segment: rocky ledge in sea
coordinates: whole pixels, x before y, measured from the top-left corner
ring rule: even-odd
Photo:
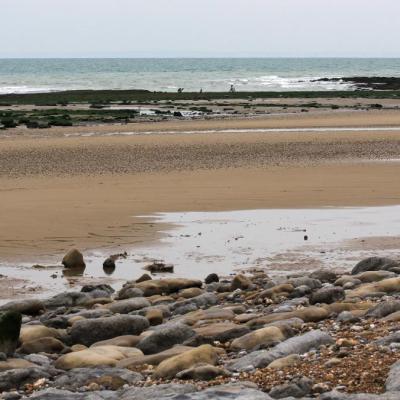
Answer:
[[[117,294],[109,285],[85,286],[79,291],[62,293],[45,300],[17,300],[0,307],[0,391],[2,399],[72,400],[76,399],[105,400],[179,399],[185,400],[232,399],[249,400],[288,399],[355,400],[394,400],[400,398],[400,265],[398,261],[385,258],[369,258],[358,263],[349,275],[340,275],[328,270],[271,279],[264,271],[256,269],[224,279],[212,273],[204,281],[174,278],[154,279],[145,274],[136,280],[127,282]],[[75,251],[74,256],[83,264],[81,254]]]

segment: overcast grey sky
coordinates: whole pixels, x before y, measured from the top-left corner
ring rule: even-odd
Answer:
[[[287,56],[291,57],[336,56],[355,56],[400,57],[400,0],[394,0],[0,0],[0,57],[128,57],[169,56],[173,57],[210,56]]]

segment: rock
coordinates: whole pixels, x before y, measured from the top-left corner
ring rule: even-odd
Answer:
[[[142,309],[143,308],[151,306],[151,303],[146,299],[142,297],[137,297],[135,298],[131,298],[114,302],[105,306],[104,307],[114,313],[124,314],[128,314],[130,312]]]
[[[163,323],[163,318],[164,318],[162,310],[158,309],[149,309],[146,313],[145,317],[146,317],[152,327],[153,326],[159,325]]]
[[[177,379],[188,380],[194,380],[199,381],[197,380],[205,381],[212,380],[220,376],[228,376],[231,374],[227,370],[213,365],[207,364],[200,364],[190,368],[182,371],[175,375]]]
[[[36,353],[42,353],[40,352],[49,353],[60,353],[66,348],[64,344],[59,340],[53,337],[44,337],[32,341],[24,342],[18,350],[21,353],[29,354]]]
[[[0,372],[3,372],[8,370],[17,369],[24,369],[36,367],[38,366],[34,364],[33,363],[23,359],[14,358],[10,358],[6,361],[0,361]]]
[[[98,346],[92,348],[66,354],[58,358],[54,365],[58,369],[68,370],[76,368],[96,367],[103,366],[116,366],[117,361],[119,361],[125,358],[130,358],[144,355],[139,349],[114,346]]]
[[[128,369],[132,368],[146,364],[151,365],[158,365],[165,360],[181,354],[189,350],[193,350],[193,347],[177,345],[162,352],[156,354],[140,356],[132,358],[128,358],[120,361],[117,364],[118,367],[123,368],[128,368]]]
[[[21,325],[22,317],[20,313],[12,311],[8,311],[0,313],[0,352],[10,356],[15,352],[20,334]]]
[[[119,400],[135,400],[156,399],[163,400],[177,398],[181,398],[182,400],[186,400],[186,396],[190,393],[194,392],[197,390],[195,386],[190,384],[163,384],[159,385],[154,385],[146,387],[136,387],[130,388],[121,394]]]
[[[336,273],[327,269],[322,269],[312,272],[309,276],[310,278],[315,279],[323,283],[334,283],[336,280],[338,276]]]
[[[231,286],[232,290],[240,289],[243,290],[247,290],[252,284],[249,278],[241,274],[237,274],[232,281]]]
[[[114,338],[97,342],[91,345],[90,347],[102,346],[107,345],[112,345],[122,347],[134,347],[138,344],[141,339],[141,337],[140,336],[132,335],[125,335],[121,336],[118,336]]]
[[[271,362],[283,357],[284,357],[294,354],[303,354],[314,348],[318,348],[323,345],[333,344],[334,342],[331,336],[319,330],[313,330],[302,335],[291,338],[279,344],[270,351],[262,350],[253,352],[243,357],[233,361],[233,362],[227,366],[230,371],[247,371],[256,368],[262,368],[268,366]]]
[[[116,267],[115,260],[116,259],[112,257],[108,257],[103,263],[103,269],[110,271],[114,271]]]
[[[174,293],[187,288],[193,287],[197,287],[201,288],[202,282],[198,280],[185,279],[181,278],[170,278],[172,279],[154,280],[150,280],[142,282],[136,284],[136,287],[140,289],[144,292],[144,296],[161,295],[165,293],[167,294]]]
[[[219,282],[219,278],[217,274],[213,273],[209,274],[205,279],[205,283],[207,284],[210,284],[215,282]]]
[[[32,315],[36,315],[43,311],[45,307],[42,301],[35,299],[26,299],[22,300],[18,300],[12,301],[0,306],[0,312],[5,311],[13,311],[21,314]]]
[[[249,328],[246,326],[236,324],[229,322],[222,322],[220,323],[214,323],[194,329],[194,330],[197,335],[196,340],[196,344],[203,343],[213,343],[214,341],[218,341],[224,343],[231,340],[242,336],[250,332]]]
[[[63,266],[68,269],[85,268],[86,265],[82,254],[79,250],[75,249],[71,249],[64,257],[62,261]]]
[[[118,336],[127,335],[138,335],[150,326],[146,318],[140,316],[122,315],[110,317],[78,321],[71,327],[70,332],[71,339],[73,343],[83,344],[87,346],[100,341],[114,338]]]
[[[184,314],[202,307],[209,307],[218,303],[218,299],[216,295],[212,293],[205,293],[198,296],[188,299],[180,301],[174,303],[169,306],[170,310],[176,314]]]
[[[64,292],[52,297],[52,298],[48,299],[44,302],[46,307],[47,308],[70,307],[78,306],[84,304],[91,299],[87,293],[77,292]]]
[[[352,276],[366,271],[371,271],[384,270],[389,271],[393,268],[399,268],[400,264],[396,261],[388,258],[382,257],[370,257],[363,260],[356,264],[356,265],[351,272]]]
[[[153,274],[162,273],[173,273],[174,271],[174,266],[171,264],[165,264],[164,262],[160,261],[156,261],[151,264],[144,267],[144,268]]]
[[[302,377],[297,379],[293,379],[290,383],[286,383],[278,386],[275,386],[269,393],[270,396],[275,399],[281,399],[286,398],[291,396],[297,398],[305,396],[311,393],[313,383],[310,379],[305,377]]]
[[[145,273],[134,282],[139,283],[147,281],[152,280],[151,276],[149,276],[149,275]]]
[[[301,360],[300,356],[296,354],[293,354],[288,356],[277,359],[269,364],[267,368],[274,369],[282,369],[291,366],[295,365],[301,362]]]
[[[376,306],[372,308],[366,313],[366,317],[375,318],[381,318],[385,317],[390,314],[400,311],[400,301],[386,301],[376,305]]]
[[[332,286],[334,287],[328,287],[322,288],[313,293],[310,298],[310,304],[314,305],[315,304],[319,303],[330,304],[344,299],[345,297],[345,293],[342,287],[336,286]]]
[[[249,351],[270,346],[278,343],[286,339],[286,335],[282,330],[277,327],[272,326],[270,327],[264,328],[251,332],[232,341],[231,345],[231,349],[236,351],[243,350]]]
[[[57,329],[51,328],[41,325],[26,325],[21,328],[20,335],[19,339],[22,344],[35,340],[48,337],[49,338],[53,338],[60,339],[61,337],[60,333]]]
[[[75,391],[94,382],[110,390],[118,390],[124,385],[132,385],[142,380],[143,378],[141,374],[120,368],[111,367],[102,367],[98,368],[77,368],[69,370],[55,380],[54,386],[57,388],[61,388]]]
[[[169,379],[175,377],[177,373],[190,368],[199,363],[204,363],[214,365],[216,364],[218,357],[216,350],[212,346],[208,345],[202,345],[197,348],[185,352],[181,354],[163,361],[159,365],[155,370],[154,375],[156,378],[160,378]]]
[[[161,325],[156,328],[151,335],[145,337],[137,344],[137,348],[141,350],[145,354],[153,354],[162,352],[177,344],[181,344],[192,337],[195,333],[193,329],[182,323],[166,323],[168,324]]]
[[[235,400],[272,400],[272,398],[267,394],[257,389],[256,385],[246,382],[241,382],[239,383],[231,383],[224,385],[214,386],[202,391],[197,392],[188,394],[184,396],[179,397],[177,396],[172,399],[176,400],[220,400],[224,399]]]

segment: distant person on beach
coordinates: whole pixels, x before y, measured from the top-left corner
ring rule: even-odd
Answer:
[[[230,87],[230,92],[232,93],[236,92],[236,91],[235,87],[232,83]]]
[[[183,93],[184,89],[185,88],[178,88],[178,93]]]

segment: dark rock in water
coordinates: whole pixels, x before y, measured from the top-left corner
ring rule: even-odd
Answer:
[[[65,255],[62,261],[63,266],[68,269],[83,268],[86,266],[82,253],[78,250],[76,249],[72,249]]]
[[[328,287],[322,288],[313,293],[310,298],[310,304],[315,304],[319,303],[330,304],[344,299],[345,297],[345,293],[343,288],[338,286],[333,286],[335,287]]]
[[[0,352],[10,356],[15,352],[18,342],[20,333],[22,317],[21,314],[13,311],[9,311],[0,313]]]
[[[213,273],[209,274],[205,279],[205,283],[207,284],[210,284],[215,282],[219,282],[219,278],[217,274]]]
[[[28,315],[36,315],[43,311],[45,307],[41,300],[33,299],[26,299],[22,300],[18,300],[12,301],[0,306],[0,311],[12,311]]]
[[[323,283],[332,283],[336,281],[338,277],[339,276],[335,273],[326,269],[321,269],[313,272],[309,275],[310,278],[318,280]]]
[[[387,301],[378,304],[367,311],[369,312],[366,313],[366,317],[377,318],[382,318],[387,316],[398,311],[400,311],[400,301]]]
[[[351,273],[353,275],[368,271],[374,271],[383,270],[390,271],[394,269],[400,268],[400,262],[388,258],[382,257],[369,257],[359,262],[353,269]]]
[[[76,390],[85,386],[87,386],[91,383],[96,383],[110,390],[117,390],[121,387],[126,384],[132,385],[142,380],[143,378],[141,374],[120,368],[110,367],[100,367],[98,368],[78,368],[67,371],[61,376],[56,379],[54,385],[55,387],[70,390]]]
[[[138,283],[145,282],[145,281],[152,280],[151,276],[149,276],[149,275],[145,273],[134,282]]]
[[[305,377],[294,379],[290,382],[272,388],[269,394],[272,398],[277,399],[281,399],[286,398],[291,396],[297,398],[305,396],[311,393],[313,381]]]
[[[109,257],[103,263],[103,268],[106,270],[115,270],[116,266],[115,264],[115,260],[113,258]]]
[[[139,335],[150,326],[146,318],[140,316],[122,315],[109,317],[76,321],[72,327],[71,326],[70,334],[72,342],[82,344],[88,346],[99,341],[110,339],[120,336],[127,335]]]
[[[148,270],[149,271],[153,274],[162,273],[173,273],[174,271],[174,266],[171,264],[165,264],[164,262],[158,261],[156,261],[151,264],[144,267],[144,269]]]
[[[182,323],[166,323],[168,324],[161,325],[156,328],[151,335],[145,337],[135,346],[139,349],[146,355],[149,354],[156,354],[168,349],[177,344],[181,344],[187,340],[195,335],[194,330]]]

